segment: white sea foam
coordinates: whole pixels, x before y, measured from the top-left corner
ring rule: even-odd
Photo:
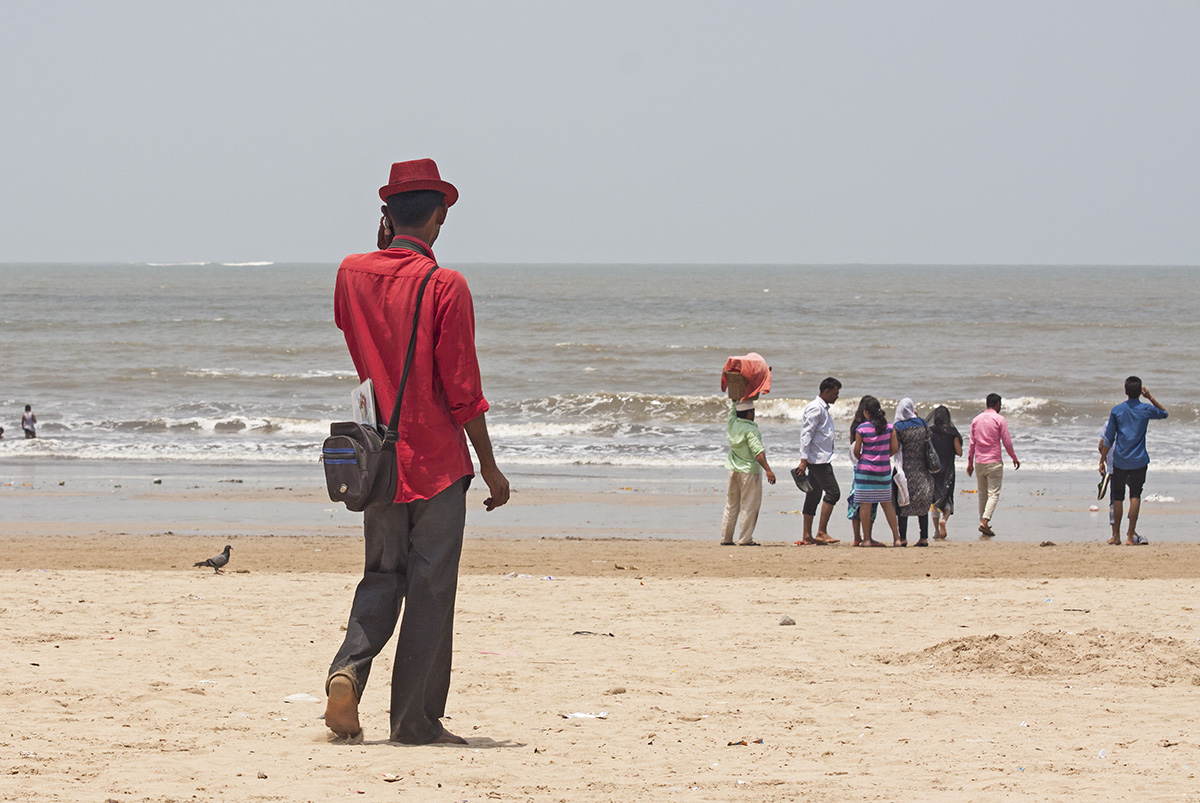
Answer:
[[[490,434],[496,439],[501,440],[505,438],[526,438],[547,439],[562,438],[566,436],[597,432],[607,427],[606,422],[594,421],[581,421],[572,423],[530,422],[526,423],[503,423],[489,424]]]
[[[272,261],[252,261],[248,262],[221,262],[220,265],[227,267],[251,267],[270,266],[276,264]]]

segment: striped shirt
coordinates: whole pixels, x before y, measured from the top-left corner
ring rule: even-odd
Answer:
[[[869,475],[875,475],[890,479],[891,472],[890,459],[890,443],[893,426],[888,424],[883,433],[877,433],[874,422],[866,421],[857,428],[857,433],[862,439],[862,453],[856,468],[859,473]]]

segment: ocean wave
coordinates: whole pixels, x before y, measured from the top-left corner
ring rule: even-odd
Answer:
[[[95,420],[83,419],[49,422],[40,426],[39,430],[56,431],[76,440],[113,433],[172,434],[180,435],[195,434],[228,434],[245,433],[318,436],[322,438],[328,434],[330,421],[298,418],[276,417],[229,416],[225,417],[187,417],[179,418],[161,417],[121,420],[105,419]]]
[[[681,421],[709,422],[722,419],[727,401],[717,396],[687,396],[600,392],[596,393],[571,394],[524,400],[514,404],[501,402],[496,406],[508,415],[577,419],[584,421],[600,419],[613,422]]]
[[[273,261],[250,261],[248,262],[223,262],[217,263],[222,266],[227,267],[252,267],[271,266],[275,264]]]
[[[29,440],[8,438],[0,442],[0,453],[7,459],[148,460],[247,463],[261,462],[306,464],[319,462],[321,442],[328,431],[328,425],[302,421],[299,425],[246,428],[228,432],[180,429],[115,432],[116,437],[77,437],[67,434]],[[527,466],[575,466],[723,468],[726,450],[723,443],[673,443],[670,437],[651,443],[644,440],[588,442],[558,435],[540,439],[511,433],[502,436],[499,429],[493,429],[495,452],[499,463]],[[1022,475],[1039,474],[1095,473],[1095,460],[1090,457],[1068,458],[1029,456],[1022,461]],[[1150,468],[1157,475],[1200,474],[1200,459],[1183,458],[1154,460]],[[788,465],[795,456],[786,446],[767,443],[778,467]],[[839,476],[849,477],[852,460],[842,452],[834,456],[833,465]],[[973,483],[965,475],[965,462],[961,459],[955,464],[960,483]]]
[[[493,406],[516,414],[568,418],[601,416],[636,422],[651,420],[705,424],[724,421],[730,401],[723,395],[694,395],[610,392],[567,394],[517,401],[499,401]],[[1097,432],[1107,418],[1112,405],[1106,402],[1084,405],[1074,405],[1048,398],[1028,396],[1004,400],[1003,411],[1013,426],[1024,424],[1039,426],[1086,422],[1087,418],[1094,420]],[[811,398],[763,395],[756,403],[757,418],[799,423]],[[918,403],[918,414],[928,417],[935,406],[945,403],[960,430],[966,431],[972,418],[983,409],[980,400],[948,400]],[[861,397],[843,397],[830,410],[835,422],[846,425],[853,419]],[[884,397],[879,400],[890,420],[899,400]],[[1200,418],[1196,409],[1180,409],[1177,417],[1189,422]]]
[[[297,380],[328,379],[357,382],[357,374],[352,371],[346,370],[314,369],[292,373],[276,372],[267,372],[230,368],[226,369],[208,368],[194,368],[182,372],[181,376],[190,378],[211,379],[265,379],[282,381]],[[347,389],[347,395],[351,390]]]
[[[552,423],[548,422],[526,423],[489,423],[489,431],[492,437],[499,440],[507,438],[532,438],[539,439],[560,438],[564,436],[597,433],[608,428],[605,422],[593,421],[582,421],[571,423]]]

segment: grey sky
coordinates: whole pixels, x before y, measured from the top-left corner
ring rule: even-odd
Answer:
[[[1186,2],[391,2],[6,2],[0,31],[0,261],[330,261],[373,246],[380,187],[393,160],[431,156],[462,193],[438,245],[443,262],[851,262],[1200,264],[1200,46],[1200,3]]]

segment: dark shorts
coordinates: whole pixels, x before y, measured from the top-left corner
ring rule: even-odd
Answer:
[[[1145,481],[1148,467],[1144,466],[1136,469],[1128,469],[1114,468],[1110,479],[1110,503],[1125,500],[1125,490],[1128,485],[1130,498],[1136,498],[1140,499]]]
[[[826,503],[832,505],[839,501],[841,493],[831,464],[816,464],[810,463],[806,469],[812,483],[812,490],[807,493],[803,507],[803,514],[811,516],[816,514],[818,506],[822,500]]]

